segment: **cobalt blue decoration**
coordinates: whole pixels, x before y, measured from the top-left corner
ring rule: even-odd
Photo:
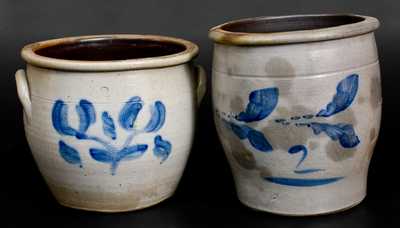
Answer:
[[[305,159],[307,156],[308,151],[306,147],[303,145],[296,145],[294,146],[293,146],[288,150],[289,154],[295,154],[301,152],[303,152],[302,156],[297,165],[296,166],[297,169]]]
[[[332,101],[327,105],[325,109],[320,110],[316,115],[311,114],[295,115],[288,118],[277,118],[272,121],[286,127],[292,126],[299,127],[306,127],[311,128],[314,134],[318,135],[323,132],[334,141],[338,141],[343,148],[352,148],[357,146],[361,142],[356,133],[352,124],[341,123],[333,124],[320,122],[321,117],[329,117],[345,110],[350,107],[357,93],[359,76],[356,74],[352,74],[339,82],[336,88],[336,93],[333,97]],[[240,122],[244,122],[248,123],[262,120],[271,114],[277,105],[279,93],[278,88],[273,87],[252,91],[249,96],[249,102],[247,105],[246,110],[241,112],[232,119],[228,116],[229,119],[221,118],[226,126],[241,140],[248,140],[252,147],[263,152],[269,152],[273,150],[272,146],[265,137],[263,133],[252,128]],[[271,177],[265,177],[264,179],[273,183],[282,185],[302,187],[309,187],[329,184],[340,180],[345,177],[337,177],[317,179],[303,178]],[[300,159],[293,171],[295,174],[304,175],[324,171],[324,169],[316,168],[310,168],[300,169],[300,167],[307,157],[308,151],[304,145],[294,145],[288,149],[288,154],[296,154],[301,153]],[[217,109],[217,113],[221,113],[225,116],[224,112],[219,112]]]
[[[166,114],[166,109],[164,104],[160,101],[156,101],[152,110],[152,114],[149,122],[144,129],[135,129],[134,124],[136,119],[144,104],[139,96],[134,96],[125,103],[119,114],[119,123],[121,127],[129,133],[122,147],[116,147],[108,141],[97,136],[91,135],[88,132],[89,127],[96,122],[96,112],[93,104],[89,100],[81,99],[76,107],[76,109],[79,119],[79,124],[78,129],[71,127],[68,122],[68,105],[61,100],[58,100],[54,103],[52,111],[52,121],[54,129],[62,136],[72,136],[79,140],[90,140],[96,142],[104,148],[89,148],[90,157],[99,162],[106,163],[111,165],[111,174],[115,176],[117,167],[121,161],[126,161],[136,159],[140,157],[148,150],[148,144],[142,144],[130,145],[134,137],[141,133],[147,133],[156,132],[161,129],[165,122]],[[67,163],[82,166],[81,158],[78,151],[61,140],[59,142],[59,151],[60,155]],[[154,140],[154,156],[161,158],[161,164],[167,159],[171,152],[172,146],[170,142],[161,138],[158,134]],[[101,116],[104,135],[113,140],[117,139],[116,128],[113,118],[107,111],[103,111]]]
[[[129,130],[133,129],[134,123],[136,119],[138,114],[142,108],[143,105],[140,97],[136,96],[130,99],[125,105],[121,111],[119,115],[119,122],[122,128],[126,129],[124,130]]]
[[[83,133],[87,131],[87,130],[91,124],[95,123],[96,119],[96,116],[94,107],[92,103],[87,100],[82,99],[76,107],[76,110],[79,116],[79,132]]]
[[[327,178],[315,179],[295,178],[275,177],[264,177],[264,179],[270,182],[277,184],[290,186],[301,187],[310,187],[324,185],[329,184],[335,182],[344,178],[345,177],[337,177]]]
[[[358,80],[359,76],[356,74],[352,74],[344,79],[337,85],[336,92],[332,100],[326,107],[326,109],[323,109],[315,116],[320,117],[328,117],[333,115],[344,110],[350,106],[355,97],[357,93],[358,87]]]
[[[245,125],[241,125],[233,123],[234,122],[225,121],[225,122],[230,128],[235,135],[241,140],[248,139],[250,144],[256,149],[263,152],[269,152],[273,150],[273,148],[265,137],[263,133],[256,130]]]
[[[278,97],[279,93],[278,88],[267,88],[259,90],[252,91],[249,96],[249,102],[246,108],[246,111],[240,113],[236,118],[238,121],[251,122],[255,121],[259,121],[267,117],[275,108],[278,102]]]
[[[335,141],[339,140],[340,143],[342,147],[347,148],[352,148],[356,146],[360,143],[360,141],[354,130],[352,125],[350,124],[346,124],[342,123],[336,124],[320,123],[314,122],[310,124],[313,130],[314,134],[318,135],[322,132],[323,132],[327,135],[333,140]]]
[[[166,140],[162,139],[163,138],[159,135],[158,135],[154,138],[154,142],[155,146],[153,150],[154,155],[160,158],[162,163],[167,159],[170,154],[172,146],[170,142]]]
[[[76,136],[77,132],[77,131],[69,126],[67,117],[68,115],[68,108],[66,104],[61,100],[57,100],[54,105],[53,107],[52,114],[52,120],[53,126],[58,133],[62,135]]]
[[[121,150],[115,153],[106,150],[95,148],[91,148],[89,151],[92,158],[97,161],[111,164],[111,174],[114,175],[117,167],[120,161],[126,160],[130,160],[138,158],[143,155],[146,150],[147,150],[148,146],[144,144],[140,144],[142,145],[135,145],[130,147],[124,148]]]
[[[151,118],[144,130],[147,132],[154,132],[159,130],[163,125],[165,121],[166,110],[165,107],[161,101],[156,101],[151,111],[152,111]]]
[[[103,129],[104,134],[114,140],[115,140],[117,136],[116,135],[115,125],[113,120],[111,116],[108,114],[109,113],[105,111],[102,113]]]
[[[66,144],[64,141],[60,140],[59,143],[59,152],[62,158],[67,162],[71,164],[75,164],[80,166],[81,168],[82,166],[81,159],[79,153],[72,147]]]
[[[143,144],[138,144],[140,145],[136,145],[124,148],[117,153],[116,156],[116,160],[120,161],[121,160],[130,160],[135,159],[143,155],[146,150],[147,150],[148,146],[149,145]]]
[[[239,125],[232,122],[228,122],[228,123],[234,134],[240,138],[242,140],[247,138],[248,136],[249,131],[250,131],[253,129],[245,125]]]
[[[112,152],[111,152],[107,150],[95,148],[90,148],[89,152],[91,156],[91,157],[97,161],[105,163],[112,163],[114,160]]]
[[[258,150],[264,152],[268,152],[272,151],[273,148],[272,147],[265,137],[264,134],[256,130],[253,129],[249,131],[248,135],[248,139],[251,145]]]
[[[301,157],[297,165],[296,166],[296,170],[295,168],[294,173],[299,174],[307,174],[316,172],[323,171],[323,169],[310,168],[306,169],[302,169],[300,170],[298,169],[302,163],[303,163],[306,158],[308,154],[308,152],[307,148],[303,145],[295,145],[291,147],[290,147],[288,151],[289,154],[296,154],[302,152],[303,152]]]

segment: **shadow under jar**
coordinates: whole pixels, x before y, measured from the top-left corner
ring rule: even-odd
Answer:
[[[376,45],[373,31],[379,27],[378,19],[357,15],[296,15],[279,17],[262,17],[239,20],[226,23],[210,29],[209,36],[214,41],[213,76],[212,87],[214,114],[217,130],[233,173],[239,200],[246,205],[252,208],[273,213],[295,216],[313,215],[331,213],[351,208],[361,202],[366,194],[366,190],[368,167],[379,132],[382,105],[379,64]]]
[[[69,207],[93,211],[112,212],[126,211],[139,209],[159,203],[173,194],[182,175],[193,140],[196,107],[205,93],[205,71],[199,66],[194,67],[191,60],[198,54],[198,46],[188,41],[170,37],[146,35],[99,35],[95,36],[73,37],[44,41],[25,46],[22,51],[22,56],[27,63],[27,71],[17,70],[16,77],[18,94],[24,109],[24,120],[26,137],[40,171],[53,194],[59,203]]]

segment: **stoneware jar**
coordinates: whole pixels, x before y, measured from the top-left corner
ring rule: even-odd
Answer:
[[[36,162],[51,191],[60,204],[69,207],[95,211],[112,212],[135,210],[153,205],[171,196],[174,192],[180,179],[188,157],[193,139],[196,109],[205,91],[205,74],[202,68],[193,66],[191,60],[198,54],[198,47],[193,43],[180,39],[160,36],[142,35],[99,35],[92,36],[64,38],[35,43],[25,46],[22,51],[22,57],[27,63],[27,70],[17,70],[16,77],[18,94],[24,110],[24,120],[26,137]]]
[[[380,72],[376,45],[373,31],[379,27],[378,20],[371,17],[355,15],[298,15],[279,17],[260,17],[229,22],[210,29],[209,37],[215,42],[214,54],[212,90],[216,126],[232,170],[239,199],[243,203],[252,208],[279,214],[299,216],[330,213],[353,207],[362,201],[366,194],[367,174],[370,160],[377,138],[380,126],[381,102]]]

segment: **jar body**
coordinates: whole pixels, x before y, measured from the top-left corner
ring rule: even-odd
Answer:
[[[290,215],[311,215],[328,213],[345,209],[358,204],[365,197],[368,168],[379,131],[382,104],[378,56],[373,32],[362,35],[340,39],[316,42],[262,46],[238,46],[215,44],[213,68],[213,103],[215,120],[219,136],[231,167],[240,201],[253,208],[274,213]]]
[[[32,105],[30,119],[26,114],[24,119],[26,136],[35,160],[42,174],[56,199],[63,205],[80,209],[112,212],[134,210],[153,205],[171,196],[175,190],[183,172],[193,139],[196,103],[195,79],[190,63],[169,67],[150,69],[107,72],[82,72],[53,70],[27,65],[27,77]]]

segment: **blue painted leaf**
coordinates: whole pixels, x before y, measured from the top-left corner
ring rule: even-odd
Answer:
[[[166,140],[163,140],[161,136],[159,135],[158,135],[154,138],[154,142],[155,146],[153,150],[154,155],[157,157],[161,158],[161,162],[159,163],[163,163],[169,156],[170,155],[172,146],[170,142]]]
[[[273,148],[262,133],[252,128],[245,125],[241,125],[231,122],[224,120],[224,122],[232,131],[239,139],[243,140],[247,138],[252,146],[258,150],[265,152],[273,151],[272,150]]]
[[[310,125],[313,130],[314,134],[318,135],[322,132],[323,132],[330,137],[333,141],[339,140],[340,143],[342,147],[347,148],[352,148],[356,146],[360,143],[360,141],[354,130],[353,126],[350,124],[346,124],[342,123],[336,124],[320,123],[314,122],[310,124]]]
[[[100,162],[107,163],[113,163],[115,159],[112,153],[106,150],[94,148],[91,148],[89,151],[90,154],[93,159]]]
[[[253,129],[248,132],[248,139],[251,145],[258,150],[259,150],[263,152],[269,152],[273,150],[272,146],[270,144],[262,133],[256,130]]]
[[[114,122],[112,118],[108,113],[108,112],[105,111],[102,113],[103,129],[104,134],[114,140],[116,139],[116,133],[115,126]]]
[[[156,101],[154,105],[155,106],[152,106],[151,114],[151,118],[144,130],[147,132],[155,132],[159,130],[163,125],[165,121],[166,110],[164,104],[160,101]]]
[[[253,130],[253,129],[245,125],[238,125],[232,122],[227,122],[235,135],[239,137],[242,140],[247,138],[248,136],[249,131]]]
[[[76,150],[72,147],[66,144],[64,141],[60,140],[59,143],[59,151],[62,158],[67,162],[71,164],[75,164],[81,166],[82,166],[81,159],[79,154],[77,150]]]
[[[274,87],[275,88],[267,88],[259,90],[252,91],[249,96],[249,103],[247,104],[246,111],[240,113],[236,118],[237,120],[247,122],[259,121],[267,117],[275,108],[278,102],[278,98],[279,92],[278,88]]]
[[[306,147],[303,145],[295,145],[290,148],[289,148],[288,152],[291,154],[295,154],[301,152],[303,152],[302,156],[300,160],[296,166],[297,167],[299,167],[304,160],[306,159],[307,155],[308,152]]]
[[[130,160],[135,159],[140,157],[144,154],[148,147],[148,145],[144,144],[140,144],[138,145],[131,146],[123,149],[117,153],[117,159],[115,160]]]
[[[75,136],[77,135],[77,131],[69,126],[68,121],[68,106],[61,100],[57,100],[53,106],[52,113],[52,122],[53,126],[58,133],[62,135],[66,135]]]
[[[333,115],[344,110],[350,106],[355,97],[357,93],[358,87],[358,80],[359,76],[356,74],[352,74],[344,79],[337,85],[336,92],[331,102],[327,105],[325,109],[320,110],[318,114],[315,116],[322,117],[328,117]]]
[[[82,98],[77,106],[76,104],[76,110],[78,114],[79,118],[79,132],[83,133],[87,131],[87,130],[91,124],[95,123],[96,119],[96,117],[95,110],[93,105],[90,101],[83,99]]]
[[[142,102],[140,97],[136,96],[134,96],[127,102],[126,103],[122,109],[119,115],[119,122],[122,128],[129,130],[133,129],[134,123],[136,119],[138,114],[142,108]]]

